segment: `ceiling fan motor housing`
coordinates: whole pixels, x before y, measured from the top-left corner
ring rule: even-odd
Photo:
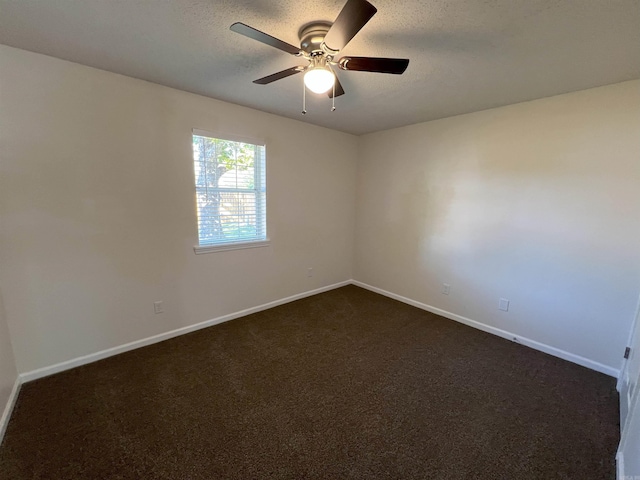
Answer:
[[[299,36],[302,50],[310,54],[315,53],[322,53],[323,51],[322,45],[325,37],[329,30],[332,24],[329,22],[313,22],[302,27],[299,32]]]

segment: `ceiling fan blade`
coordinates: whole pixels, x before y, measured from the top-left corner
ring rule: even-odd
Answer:
[[[339,68],[343,70],[372,72],[394,74],[403,74],[409,63],[409,59],[386,58],[364,57],[342,57],[338,63]]]
[[[273,82],[301,72],[305,70],[305,66],[297,66],[273,74],[253,81],[253,83],[264,85],[268,84]]]
[[[235,32],[268,45],[274,47],[291,54],[296,55],[300,54],[300,48],[292,45],[240,22],[237,22],[231,25],[230,29]]]
[[[335,78],[335,97],[342,96],[345,92],[337,76],[337,75],[334,74]],[[333,88],[328,91],[328,94],[329,98],[333,98],[334,94],[333,93],[334,89]]]
[[[324,41],[325,46],[331,50],[336,52],[344,48],[347,44],[360,30],[378,10],[366,0],[348,0],[347,2],[326,35]]]

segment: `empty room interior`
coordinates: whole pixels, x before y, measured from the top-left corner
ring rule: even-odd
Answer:
[[[463,479],[640,479],[640,179],[640,0],[412,0],[214,1],[0,0],[0,479]]]

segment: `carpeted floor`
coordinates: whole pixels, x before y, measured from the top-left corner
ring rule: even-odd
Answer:
[[[0,479],[43,479],[287,479],[614,479],[614,454],[619,436],[617,392],[612,378],[355,287],[348,286],[23,385],[0,452]]]

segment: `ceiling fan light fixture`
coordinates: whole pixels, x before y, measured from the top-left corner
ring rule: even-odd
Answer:
[[[303,73],[303,115],[306,111],[304,100],[307,89],[316,94],[326,93],[332,100],[332,111],[336,110],[334,100],[345,93],[340,81],[334,71],[334,67],[347,71],[358,71],[399,75],[405,71],[409,63],[408,59],[373,57],[336,57],[342,50],[376,13],[377,9],[366,0],[347,0],[334,23],[323,21],[313,21],[302,26],[298,33],[300,48],[240,22],[231,25],[231,30],[244,36],[308,61],[308,64],[298,65],[276,73],[254,80],[255,84],[266,85],[299,73]]]
[[[314,93],[321,94],[325,93],[331,89],[335,82],[335,76],[327,67],[321,66],[317,66],[307,70],[304,76],[304,83],[306,87]]]

